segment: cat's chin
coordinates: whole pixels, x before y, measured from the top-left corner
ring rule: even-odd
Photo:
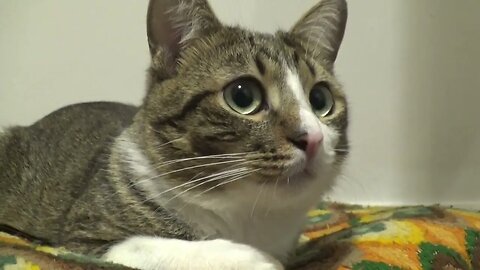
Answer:
[[[260,189],[265,188],[276,190],[281,194],[289,197],[294,196],[302,196],[306,193],[315,193],[319,195],[321,194],[323,190],[329,190],[336,177],[332,171],[324,166],[319,165],[320,168],[313,168],[310,166],[305,166],[300,170],[289,171],[289,172],[277,176],[261,177],[254,179],[254,186]],[[323,166],[324,170],[321,169]]]
[[[282,176],[279,181],[268,181],[268,185],[270,189],[277,190],[281,202],[277,202],[281,205],[283,204],[293,206],[297,204],[306,204],[318,202],[324,194],[331,190],[337,176],[337,172],[324,156],[319,155],[316,159],[309,163],[305,161],[298,164],[298,169],[290,172],[290,174]]]
[[[320,156],[312,160],[308,161],[305,154],[302,151],[296,154],[289,168],[279,175],[275,181],[271,181],[272,176],[270,176],[270,181],[268,181],[268,177],[265,177],[265,181],[270,185],[277,185],[296,188],[307,185],[312,182],[317,181],[322,181],[322,178],[324,178],[328,172],[321,170],[329,167],[325,161],[325,157]],[[264,181],[259,181],[260,185]]]
[[[334,169],[327,153],[320,153],[315,159],[308,162],[305,156],[301,151],[292,160],[288,169],[278,174],[269,174],[257,172],[248,175],[240,180],[226,181],[222,188],[217,190],[206,193],[201,197],[191,196],[181,196],[185,200],[200,205],[207,209],[217,210],[234,209],[247,205],[255,205],[256,208],[263,209],[267,212],[274,211],[288,211],[295,209],[299,211],[303,211],[311,207],[321,200],[322,196],[330,190],[333,185],[338,172],[339,171]]]
[[[266,185],[273,186],[273,188],[284,189],[289,190],[300,191],[305,188],[308,188],[317,181],[322,181],[312,173],[307,170],[304,170],[291,175],[279,177],[277,181],[267,181]],[[263,183],[257,183],[261,185]]]

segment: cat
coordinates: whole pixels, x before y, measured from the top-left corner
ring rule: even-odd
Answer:
[[[279,31],[274,34],[259,33],[221,24],[205,0],[150,0],[147,16],[147,34],[151,57],[146,96],[139,107],[117,103],[99,102],[78,104],[61,108],[28,127],[13,126],[5,130],[0,137],[0,225],[21,232],[54,246],[62,246],[74,251],[100,256],[106,260],[145,270],[156,269],[281,269],[295,247],[308,211],[333,184],[348,153],[347,127],[348,123],[347,100],[333,70],[346,25],[347,7],[345,0],[323,0],[312,8],[288,31]]]

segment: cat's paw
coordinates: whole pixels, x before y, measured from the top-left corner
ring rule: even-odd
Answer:
[[[200,251],[199,257],[205,258],[207,264],[204,269],[224,269],[228,270],[232,269],[239,270],[243,269],[262,270],[282,270],[283,268],[281,263],[267,254],[259,251],[252,247],[247,245],[234,243],[230,241],[221,239],[213,240],[204,242],[205,248],[204,250]]]
[[[178,270],[196,269],[215,270],[283,270],[282,264],[272,257],[248,245],[234,243],[230,241],[221,239],[202,241],[187,241],[174,239],[170,239],[147,237],[134,237],[112,247],[104,256],[106,260],[132,267],[143,270],[173,269]]]

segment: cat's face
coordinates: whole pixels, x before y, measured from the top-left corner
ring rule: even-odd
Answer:
[[[184,192],[192,196],[204,197],[219,193],[237,196],[262,188],[274,190],[280,194],[293,194],[299,192],[308,192],[316,196],[330,186],[347,151],[347,106],[345,96],[332,73],[332,66],[340,41],[324,44],[338,47],[330,55],[321,52],[323,46],[302,40],[302,31],[280,32],[274,35],[254,33],[238,28],[220,26],[204,1],[193,1],[192,8],[197,5],[197,10],[208,10],[205,21],[212,20],[198,33],[192,34],[192,28],[187,31],[190,40],[174,35],[180,46],[169,49],[169,40],[159,48],[152,47],[152,64],[149,90],[143,106],[145,122],[145,138],[147,151],[152,162],[175,185],[181,185],[174,193]],[[343,29],[331,29],[340,32],[343,36]],[[305,18],[311,25],[313,18]],[[340,25],[345,22],[335,19]]]

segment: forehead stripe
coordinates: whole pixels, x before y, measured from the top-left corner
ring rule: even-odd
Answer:
[[[288,87],[290,88],[294,95],[300,106],[304,108],[309,108],[309,106],[306,101],[306,97],[304,92],[303,87],[297,74],[293,73],[291,69],[287,68],[286,69],[286,78]]]
[[[264,64],[258,55],[255,57],[255,61],[258,71],[259,69],[260,74],[265,75],[266,69]]]
[[[156,124],[161,125],[167,122],[174,120],[180,120],[184,118],[187,114],[195,109],[202,100],[209,96],[217,93],[218,92],[214,91],[208,90],[210,91],[205,91],[197,94],[191,97],[186,101],[181,109],[176,113],[167,117],[159,119]]]
[[[300,126],[308,132],[314,133],[319,131],[321,124],[317,117],[313,112],[300,80],[299,76],[286,66],[286,82],[290,90],[292,91],[295,98],[299,105],[299,110],[298,114],[301,122]]]

